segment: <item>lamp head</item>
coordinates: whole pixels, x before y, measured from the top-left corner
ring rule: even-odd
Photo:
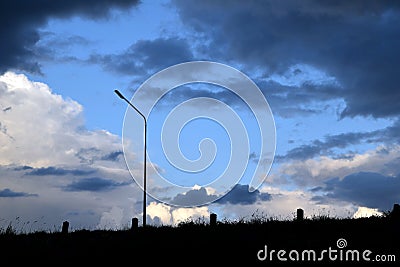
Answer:
[[[118,90],[114,90],[114,91],[121,99],[125,99],[125,98]]]

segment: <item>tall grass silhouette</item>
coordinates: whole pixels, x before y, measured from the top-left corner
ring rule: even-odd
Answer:
[[[211,265],[247,262],[246,266],[250,266],[267,263],[258,261],[256,253],[266,245],[275,249],[325,249],[329,247],[336,247],[336,241],[340,239],[347,240],[348,249],[367,249],[377,253],[394,254],[400,261],[400,221],[393,218],[389,212],[382,215],[365,218],[341,218],[331,217],[325,214],[299,220],[292,218],[283,220],[275,217],[270,217],[262,213],[255,212],[252,216],[235,220],[221,219],[214,225],[210,225],[208,218],[190,218],[174,226],[164,225],[149,225],[133,229],[126,226],[121,229],[100,229],[94,230],[78,229],[65,233],[61,233],[61,226],[56,230],[26,232],[26,227],[20,227],[18,231],[11,222],[7,227],[0,229],[0,245],[3,257],[1,261],[10,263],[49,264],[56,265],[85,263],[94,264],[126,264],[142,261],[152,264],[155,260],[178,265],[186,265],[190,262],[202,263]],[[19,253],[21,257],[7,257]],[[310,264],[310,261],[296,264]],[[17,220],[15,226],[22,225]],[[273,262],[280,266],[283,262]]]

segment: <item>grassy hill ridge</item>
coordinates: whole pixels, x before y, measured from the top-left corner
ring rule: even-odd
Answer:
[[[386,264],[394,265],[400,261],[400,220],[394,220],[387,216],[354,219],[341,219],[324,217],[311,219],[282,221],[257,219],[252,221],[218,222],[214,225],[197,221],[187,221],[176,226],[150,226],[121,230],[76,230],[68,233],[56,232],[35,232],[27,234],[3,231],[0,235],[0,245],[2,253],[2,262],[59,265],[68,265],[86,262],[91,265],[109,263],[113,265],[117,264],[138,265],[140,261],[148,264],[161,263],[165,265],[186,265],[190,263],[213,265],[244,263],[248,266],[261,265],[313,265],[322,263],[335,265],[340,264],[376,264],[375,255],[386,256]],[[346,261],[344,257],[349,250],[361,253],[366,250],[371,251],[369,263],[363,259]],[[336,255],[337,259],[333,260],[328,257],[329,250]],[[339,241],[345,242],[345,247],[338,248]],[[277,254],[281,249],[283,256],[279,258]],[[305,259],[300,258],[305,249]],[[267,249],[267,257],[260,261],[265,255]],[[310,253],[315,251],[315,258]],[[344,254],[340,261],[340,253]],[[286,259],[285,263],[279,259]]]

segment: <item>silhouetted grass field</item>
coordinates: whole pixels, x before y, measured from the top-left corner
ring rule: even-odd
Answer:
[[[119,230],[76,230],[66,233],[41,231],[29,233],[17,233],[9,228],[0,230],[1,266],[24,264],[35,265],[81,265],[86,262],[92,266],[97,264],[115,266],[119,265],[128,266],[150,265],[173,266],[203,265],[222,266],[244,264],[248,266],[304,265],[308,266],[318,264],[341,265],[369,265],[377,262],[374,257],[378,255],[384,255],[386,260],[385,265],[398,266],[400,259],[400,221],[389,216],[384,216],[354,219],[346,219],[330,218],[325,216],[311,219],[285,221],[257,218],[247,221],[217,221],[216,225],[211,225],[204,220],[187,221],[176,226],[150,226]],[[357,250],[361,253],[365,250],[372,251],[369,255],[370,261],[352,259],[346,261],[344,256],[348,250]],[[303,250],[316,250],[316,259],[310,258],[300,259]],[[256,255],[267,246],[268,257],[261,261]],[[284,250],[285,254],[280,253],[288,260],[283,262],[277,258],[278,250]],[[335,250],[336,260],[328,259],[329,248]],[[337,242],[344,239],[347,244],[339,250]],[[289,260],[289,254],[296,259],[296,254],[293,250],[299,251],[299,260]],[[321,250],[327,251],[322,259]],[[259,256],[263,257],[265,252],[260,252]],[[268,254],[274,249],[272,256]],[[342,260],[339,259],[342,252]]]

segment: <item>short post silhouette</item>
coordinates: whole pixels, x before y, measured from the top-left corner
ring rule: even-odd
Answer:
[[[304,210],[300,208],[298,208],[297,211],[297,221],[302,221],[304,218]]]
[[[395,204],[394,203],[393,208],[389,216],[390,216],[390,219],[394,221],[400,222],[400,204]]]
[[[217,215],[215,213],[211,213],[210,216],[210,226],[216,226],[217,222]]]
[[[132,218],[132,222],[131,229],[133,231],[137,230],[138,226],[138,218],[134,217],[136,218]]]
[[[63,234],[67,234],[68,233],[69,223],[68,221],[64,221],[62,225],[62,232]]]

